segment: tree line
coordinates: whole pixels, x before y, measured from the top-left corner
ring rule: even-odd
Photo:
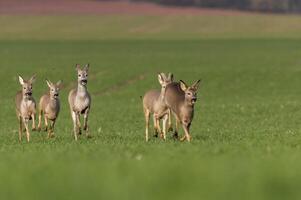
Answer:
[[[219,8],[237,9],[246,10],[258,11],[273,12],[301,12],[301,0],[132,0],[135,1],[146,1],[153,2],[166,5],[191,6]]]

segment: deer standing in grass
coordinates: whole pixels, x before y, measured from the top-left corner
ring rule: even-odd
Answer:
[[[22,86],[22,90],[17,92],[16,97],[15,95],[16,112],[19,122],[19,141],[23,140],[22,139],[23,125],[24,125],[26,133],[27,142],[31,141],[30,140],[29,124],[29,120],[32,120],[32,131],[36,130],[35,124],[36,104],[36,103],[32,95],[32,84],[34,83],[35,79],[35,75],[28,80],[24,80],[21,76],[18,77],[19,81]]]
[[[89,137],[88,124],[88,117],[91,105],[91,98],[89,92],[87,91],[88,73],[89,68],[89,64],[85,65],[86,66],[82,69],[81,69],[79,64],[77,64],[76,67],[78,78],[77,88],[70,91],[68,98],[69,103],[73,122],[73,127],[74,137],[76,141],[81,133],[81,129],[80,116],[82,113],[84,116],[84,126],[83,128],[86,132],[86,136]]]
[[[46,82],[49,88],[49,92],[41,97],[39,103],[39,117],[38,128],[39,132],[41,129],[42,119],[42,115],[44,115],[44,124],[45,126],[44,131],[48,131],[48,138],[54,137],[54,129],[55,123],[60,111],[59,91],[61,87],[61,81],[59,81],[55,84],[54,84],[50,81],[46,80]],[[48,124],[48,123],[48,119],[50,122],[50,128]]]
[[[196,81],[193,85],[189,87],[185,82],[181,80],[179,83],[175,83],[170,84],[166,87],[165,100],[166,105],[171,109],[176,118],[176,124],[175,135],[177,138],[178,132],[178,124],[180,123],[182,126],[184,130],[185,134],[180,140],[182,141],[187,140],[187,141],[191,141],[191,136],[189,131],[194,114],[194,106],[196,102],[197,98],[197,90],[199,86],[200,80]]]
[[[173,82],[173,76],[170,72],[167,77],[164,73],[159,73],[158,76],[159,83],[161,84],[161,91],[159,90],[151,90],[146,93],[143,98],[143,106],[145,118],[146,125],[145,136],[146,141],[150,140],[149,139],[149,123],[150,115],[153,114],[154,127],[155,131],[155,136],[157,136],[159,132],[161,138],[166,139],[166,124],[168,119],[170,119],[170,111],[165,103],[164,99],[166,87]],[[162,119],[163,117],[163,131],[161,130],[160,125],[160,119]],[[173,129],[171,127],[171,120],[169,120],[169,129]]]

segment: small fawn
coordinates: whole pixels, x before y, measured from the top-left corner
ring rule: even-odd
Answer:
[[[171,129],[171,124],[170,111],[164,101],[166,87],[173,82],[173,76],[170,72],[167,77],[164,73],[159,73],[158,76],[159,83],[161,84],[161,91],[159,90],[151,90],[146,93],[143,98],[143,107],[145,118],[146,125],[145,136],[146,141],[150,140],[149,139],[149,133],[148,135],[149,125],[150,114],[153,114],[154,127],[155,131],[155,136],[157,136],[159,132],[160,133],[160,137],[164,139],[165,141],[166,137],[166,125],[168,118],[169,120],[169,129]],[[163,133],[160,127],[160,119],[163,118]]]
[[[75,140],[77,140],[77,136],[81,134],[81,130],[80,115],[83,114],[84,116],[84,126],[83,128],[86,132],[86,136],[89,137],[88,129],[88,117],[91,105],[91,98],[89,92],[87,91],[88,73],[89,68],[89,64],[85,65],[86,66],[82,69],[81,69],[79,64],[76,65],[77,75],[78,73],[77,89],[72,89],[69,93],[68,100],[70,107],[71,114],[73,122],[73,128],[74,136]]]
[[[36,130],[35,124],[36,104],[36,103],[32,95],[32,84],[34,83],[35,79],[35,75],[28,80],[24,80],[21,76],[18,77],[19,81],[22,86],[22,90],[17,92],[16,97],[15,95],[16,112],[19,122],[19,141],[23,140],[22,139],[22,134],[23,130],[22,125],[24,125],[26,131],[26,135],[27,141],[28,143],[30,140],[30,136],[29,127],[28,122],[29,124],[29,120],[32,120],[32,131]]]
[[[183,141],[186,139],[187,141],[191,141],[191,136],[189,131],[194,114],[194,106],[196,102],[197,98],[197,90],[199,86],[200,80],[196,81],[193,85],[189,87],[185,82],[181,80],[179,83],[175,83],[170,84],[166,87],[165,100],[166,105],[171,109],[176,118],[176,126],[175,135],[177,138],[178,130],[178,124],[180,123],[184,129],[185,135],[179,140]]]
[[[54,136],[54,129],[55,123],[60,111],[59,91],[61,87],[61,81],[59,81],[55,84],[48,80],[46,80],[46,82],[49,88],[49,92],[41,97],[39,103],[39,116],[38,129],[40,132],[41,128],[42,115],[44,115],[44,123],[45,127],[44,130],[49,132],[48,133],[48,138],[50,138]],[[48,120],[51,121],[50,128],[48,124]]]

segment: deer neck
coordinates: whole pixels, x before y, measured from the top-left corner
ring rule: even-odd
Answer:
[[[77,96],[85,96],[87,92],[87,90],[86,86],[84,86],[80,84],[78,84],[77,92]]]
[[[31,101],[32,100],[32,96],[29,96],[23,95],[22,100],[25,102]]]
[[[191,101],[185,99],[183,105],[186,107],[188,107],[193,109],[194,108],[194,104],[191,103]]]
[[[159,95],[159,100],[160,102],[164,102],[165,98],[165,89],[161,89],[160,96]]]
[[[50,96],[50,99],[49,104],[51,108],[56,108],[59,100],[57,97],[57,99]]]

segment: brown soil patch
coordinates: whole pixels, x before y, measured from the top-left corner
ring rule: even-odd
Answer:
[[[246,12],[224,10],[220,9],[207,9],[203,8],[183,7],[178,7],[162,6],[150,3],[137,3],[129,2],[124,0],[118,1],[111,1],[89,0],[0,0],[0,14],[7,14],[30,15],[40,15],[81,14],[104,15],[126,14],[127,15],[240,15]]]

